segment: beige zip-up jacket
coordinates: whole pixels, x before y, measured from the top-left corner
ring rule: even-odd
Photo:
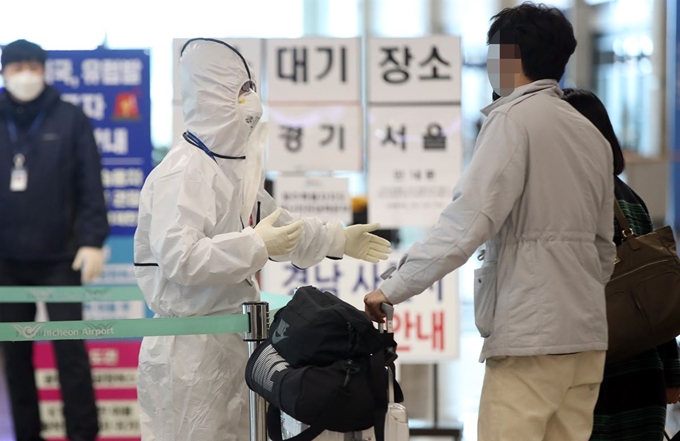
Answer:
[[[475,316],[478,329],[485,339],[481,360],[493,357],[575,353],[607,349],[607,328],[604,287],[614,268],[613,220],[614,186],[612,150],[607,141],[591,123],[562,99],[562,92],[554,80],[541,80],[519,88],[510,96],[502,98],[483,110],[488,117],[480,132],[472,159],[455,188],[453,200],[444,210],[437,224],[425,239],[410,248],[398,268],[381,287],[390,302],[398,303],[422,292],[445,275],[463,265],[478,248],[486,242],[485,264],[475,275]]]

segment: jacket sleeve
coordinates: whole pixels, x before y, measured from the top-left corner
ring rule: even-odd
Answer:
[[[201,174],[182,171],[158,180],[153,183],[150,207],[151,217],[149,236],[151,252],[157,261],[165,277],[172,282],[186,286],[211,286],[240,283],[256,273],[266,264],[268,255],[264,243],[251,227],[239,232],[229,232],[207,236],[216,229],[216,192]],[[239,213],[232,214],[238,219]]]
[[[78,108],[76,112],[75,122],[76,126],[75,144],[76,170],[76,204],[79,246],[85,246],[101,248],[109,232],[106,203],[104,197],[101,175],[102,171],[101,160],[94,136],[92,125],[86,115]]]
[[[273,256],[271,260],[279,262],[289,261],[295,266],[302,269],[316,265],[326,258],[337,259],[342,259],[344,255],[345,240],[343,224],[337,219],[325,223],[318,218],[312,217],[301,217],[284,209],[275,226],[287,225],[301,219],[304,225],[303,234],[295,250],[291,254],[280,256]],[[278,207],[276,202],[270,194],[261,187],[258,197],[258,201],[260,213],[260,218],[264,218],[275,211]]]
[[[614,236],[614,203],[615,199],[614,192],[614,180],[611,178],[609,185],[607,185],[604,192],[603,203],[598,220],[597,232],[595,240],[601,266],[603,285],[608,282],[614,269],[616,254],[616,246],[613,240]]]
[[[479,135],[474,155],[455,188],[453,200],[443,211],[436,226],[430,231],[424,240],[415,244],[408,250],[399,267],[380,287],[391,303],[400,303],[413,296],[419,294],[446,275],[464,264],[478,247],[498,232],[524,190],[528,144],[524,130],[505,113],[492,112]]]

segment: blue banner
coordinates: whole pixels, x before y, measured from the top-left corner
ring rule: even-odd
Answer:
[[[152,167],[151,157],[152,149],[150,129],[150,60],[147,50],[114,50],[98,49],[91,51],[50,51],[46,67],[46,80],[61,92],[63,100],[79,106],[92,121],[95,136],[102,158],[102,178],[108,209],[108,216],[112,236],[132,236],[136,227],[140,192],[145,179]]]
[[[680,52],[678,52],[678,45],[680,38],[680,12],[676,0],[667,0],[667,80],[666,84],[667,98],[667,122],[669,154],[669,168],[667,218],[667,223],[672,226],[676,235],[680,232],[680,109],[680,88],[678,87],[680,79]]]

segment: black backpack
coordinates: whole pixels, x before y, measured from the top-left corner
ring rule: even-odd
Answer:
[[[269,339],[256,350],[249,360],[246,369],[246,381],[249,387],[270,402],[267,416],[269,437],[275,441],[281,440],[281,411],[311,427],[288,441],[310,441],[326,430],[341,432],[361,431],[373,427],[378,441],[384,441],[384,428],[387,405],[387,382],[386,367],[394,368],[396,344],[392,334],[381,334],[365,314],[331,294],[312,287],[303,287],[298,289],[289,304],[278,311],[270,328]],[[395,397],[397,402],[403,401],[403,395],[395,380]]]
[[[317,366],[325,366],[341,360],[365,358],[385,348],[391,348],[392,355],[396,346],[392,336],[379,333],[366,314],[328,292],[323,292],[311,286],[298,288],[288,305],[278,311],[270,328],[270,338],[275,349],[294,368],[312,365]]]

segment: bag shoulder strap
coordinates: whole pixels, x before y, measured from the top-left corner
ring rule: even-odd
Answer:
[[[326,408],[315,423],[299,434],[285,441],[311,441],[315,439],[326,430],[325,427],[328,427],[330,422],[336,420],[346,406],[349,398],[348,394],[340,394],[336,393],[330,401],[331,404]],[[267,421],[267,431],[272,441],[282,441],[281,424],[281,410],[270,403],[268,408],[266,417]],[[380,438],[376,437],[376,441],[385,441],[384,436]],[[386,411],[386,403],[382,423],[384,427],[384,419]],[[383,389],[386,395],[386,390]]]
[[[615,217],[619,224],[620,228],[622,228],[624,236],[626,232],[630,232],[634,233],[631,227],[620,206],[619,202],[615,199],[614,203],[614,207]]]
[[[622,231],[621,232],[623,241],[628,244],[630,248],[634,251],[640,250],[640,244],[637,240],[637,238],[634,231],[631,227],[620,206],[619,202],[615,199],[614,209],[615,213],[615,216]]]

